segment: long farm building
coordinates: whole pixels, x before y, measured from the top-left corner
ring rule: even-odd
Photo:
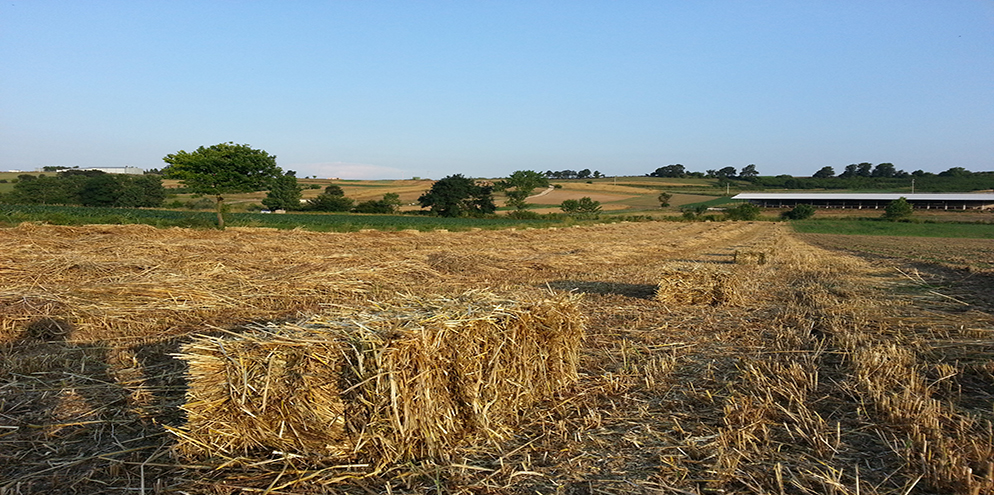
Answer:
[[[884,209],[891,202],[903,197],[916,209],[962,210],[973,209],[994,209],[994,194],[984,193],[932,194],[866,193],[742,193],[733,197],[734,200],[746,200],[758,206],[768,208],[790,208],[800,204],[806,204],[821,208],[872,209]]]

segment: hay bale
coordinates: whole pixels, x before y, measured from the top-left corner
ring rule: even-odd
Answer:
[[[733,262],[736,264],[755,264],[762,265],[767,263],[767,251],[745,251],[735,250],[733,258]]]
[[[382,464],[398,460],[429,457],[446,459],[456,444],[491,438],[505,438],[531,406],[576,380],[583,320],[577,306],[579,295],[565,295],[525,302],[502,300],[488,293],[472,292],[455,299],[418,300],[410,298],[360,311],[339,309],[297,324],[272,325],[239,335],[203,336],[184,346],[179,356],[189,364],[186,427],[172,429],[180,438],[179,449],[190,456],[250,456],[275,450],[316,458],[345,457]]]
[[[688,263],[670,265],[662,270],[661,277],[656,293],[656,299],[662,302],[681,305],[720,305],[734,302],[736,294],[732,273],[719,265],[703,263],[699,264]]]

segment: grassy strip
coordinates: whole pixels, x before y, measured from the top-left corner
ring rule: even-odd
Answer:
[[[226,225],[231,226],[264,227],[283,229],[303,228],[307,230],[337,232],[352,232],[365,229],[384,230],[398,230],[413,229],[422,231],[441,230],[468,230],[473,228],[492,229],[562,226],[573,223],[570,219],[542,219],[528,220],[504,218],[453,218],[407,215],[368,215],[346,214],[292,213],[282,214],[232,213],[226,215]],[[13,226],[25,221],[36,221],[59,225],[116,224],[145,224],[161,227],[214,228],[216,213],[204,211],[188,211],[36,205],[0,205],[0,226]]]
[[[834,220],[813,219],[791,223],[796,232],[803,233],[853,235],[879,236],[926,237],[951,238],[971,238],[994,239],[994,224],[939,222],[933,223],[893,222],[874,219]]]
[[[717,198],[701,202],[690,203],[681,205],[679,206],[683,209],[692,209],[697,206],[718,207],[728,205],[737,205],[743,201],[733,201],[731,196],[722,196]]]

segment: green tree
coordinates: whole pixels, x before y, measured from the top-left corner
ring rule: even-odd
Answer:
[[[583,197],[578,200],[571,199],[565,200],[561,203],[560,208],[563,212],[569,215],[586,216],[592,216],[597,214],[601,209],[600,201],[595,201],[588,197]]]
[[[435,182],[430,190],[421,195],[418,199],[419,204],[425,208],[429,208],[433,214],[448,217],[455,217],[465,215],[476,215],[489,214],[496,211],[496,206],[493,199],[493,186],[479,184],[475,181],[460,174],[456,174],[442,179]]]
[[[835,176],[835,172],[833,167],[829,166],[825,166],[820,169],[811,176],[814,178],[830,178]]]
[[[294,171],[287,171],[285,174],[273,180],[266,197],[262,201],[263,205],[272,210],[282,209],[285,210],[297,210],[301,208],[302,187],[298,183]]]
[[[513,173],[506,179],[497,183],[496,189],[504,191],[507,198],[507,205],[514,207],[518,210],[524,210],[527,206],[526,199],[533,193],[536,188],[544,188],[549,186],[549,179],[543,174],[529,170],[520,170]]]
[[[719,178],[726,178],[728,179],[735,178],[737,171],[735,167],[728,166],[714,172],[712,176]]]
[[[84,182],[79,192],[80,203],[84,206],[106,207],[117,206],[122,195],[123,191],[122,185],[114,175],[102,173],[101,174],[90,177]]]
[[[387,214],[394,213],[398,210],[400,203],[399,194],[395,193],[386,193],[381,200],[370,200],[362,202],[356,205],[353,211],[357,213],[372,213]]]
[[[333,196],[345,196],[344,190],[340,186],[333,184],[326,186],[324,193],[325,194]]]
[[[331,194],[323,193],[307,201],[306,205],[304,209],[308,210],[328,212],[346,212],[351,210],[354,204],[354,200],[343,195]]]
[[[276,164],[276,157],[263,150],[254,149],[247,145],[228,142],[206,147],[202,146],[193,152],[180,151],[176,153],[166,155],[163,159],[168,165],[163,171],[165,178],[177,179],[190,191],[194,193],[214,196],[216,202],[217,224],[219,229],[224,229],[224,195],[228,194],[253,192],[269,189],[273,180],[282,176],[283,172]]]
[[[815,209],[812,205],[806,204],[798,204],[792,209],[781,214],[781,218],[788,220],[803,220],[812,217],[815,213]]]
[[[871,177],[878,177],[887,178],[894,177],[897,173],[896,167],[891,163],[880,163],[875,166],[871,173]]]
[[[913,213],[913,208],[911,204],[907,202],[906,197],[901,197],[889,203],[885,210],[883,218],[891,220],[897,220],[911,217]]]
[[[757,170],[756,165],[750,164],[743,168],[739,174],[739,178],[744,180],[748,180],[755,179],[759,174]]]
[[[137,176],[133,175],[122,175],[118,176],[122,186],[122,190],[116,206],[125,207],[159,207],[163,205],[167,194],[162,182],[161,176],[157,175],[146,175]]]
[[[953,167],[949,169],[938,174],[941,177],[963,177],[972,175],[973,173],[963,167]]]
[[[660,203],[660,206],[664,208],[670,206],[670,202],[672,198],[672,194],[663,192],[658,195],[657,199]]]
[[[64,205],[79,204],[78,194],[79,185],[74,182],[82,183],[86,177],[76,181],[67,180],[60,177],[53,177],[42,175],[37,176],[25,174],[21,174],[10,192],[3,197],[4,202],[14,204],[59,204]]]
[[[657,168],[654,172],[648,174],[653,177],[680,178],[687,176],[685,168],[682,164],[676,164]]]

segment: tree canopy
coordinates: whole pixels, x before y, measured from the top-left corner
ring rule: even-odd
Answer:
[[[593,200],[589,197],[583,197],[578,200],[572,199],[568,199],[563,201],[560,206],[561,210],[568,215],[585,216],[593,216],[600,212],[601,208],[600,202]]]
[[[302,188],[298,183],[294,171],[287,171],[284,175],[277,177],[273,180],[266,197],[261,201],[265,206],[272,210],[282,209],[283,210],[295,210],[301,208]]]
[[[911,217],[913,213],[913,208],[911,204],[907,202],[906,197],[901,197],[889,203],[885,210],[883,218],[891,220],[897,220]]]
[[[524,210],[527,206],[526,199],[533,193],[536,188],[544,188],[549,186],[549,179],[543,174],[529,170],[520,170],[514,172],[506,179],[497,183],[497,189],[503,190],[507,198],[507,204],[519,210]]]
[[[176,153],[166,155],[163,159],[169,165],[162,170],[165,177],[180,180],[186,188],[195,193],[215,196],[218,228],[224,229],[223,204],[225,194],[254,192],[268,189],[276,178],[283,176],[283,172],[276,164],[276,157],[263,150],[252,148],[248,145],[229,142],[206,147],[202,146],[193,152],[180,151]]]
[[[418,199],[419,204],[425,208],[429,208],[433,214],[448,217],[455,217],[465,215],[476,215],[489,214],[496,211],[496,206],[493,200],[493,186],[480,184],[475,181],[460,174],[455,174],[435,182],[430,190],[421,195]]]
[[[115,207],[157,207],[162,205],[166,194],[160,178],[156,176],[144,175],[109,174],[99,171],[87,171],[72,169],[65,169],[55,176],[22,174],[9,193],[0,195],[0,202],[18,204],[52,204]]]
[[[811,176],[814,178],[830,178],[835,176],[835,171],[833,167],[829,166],[825,166],[820,169]]]
[[[675,164],[673,165],[669,165],[658,168],[653,172],[648,175],[654,177],[679,178],[682,178],[688,175],[683,164]]]

